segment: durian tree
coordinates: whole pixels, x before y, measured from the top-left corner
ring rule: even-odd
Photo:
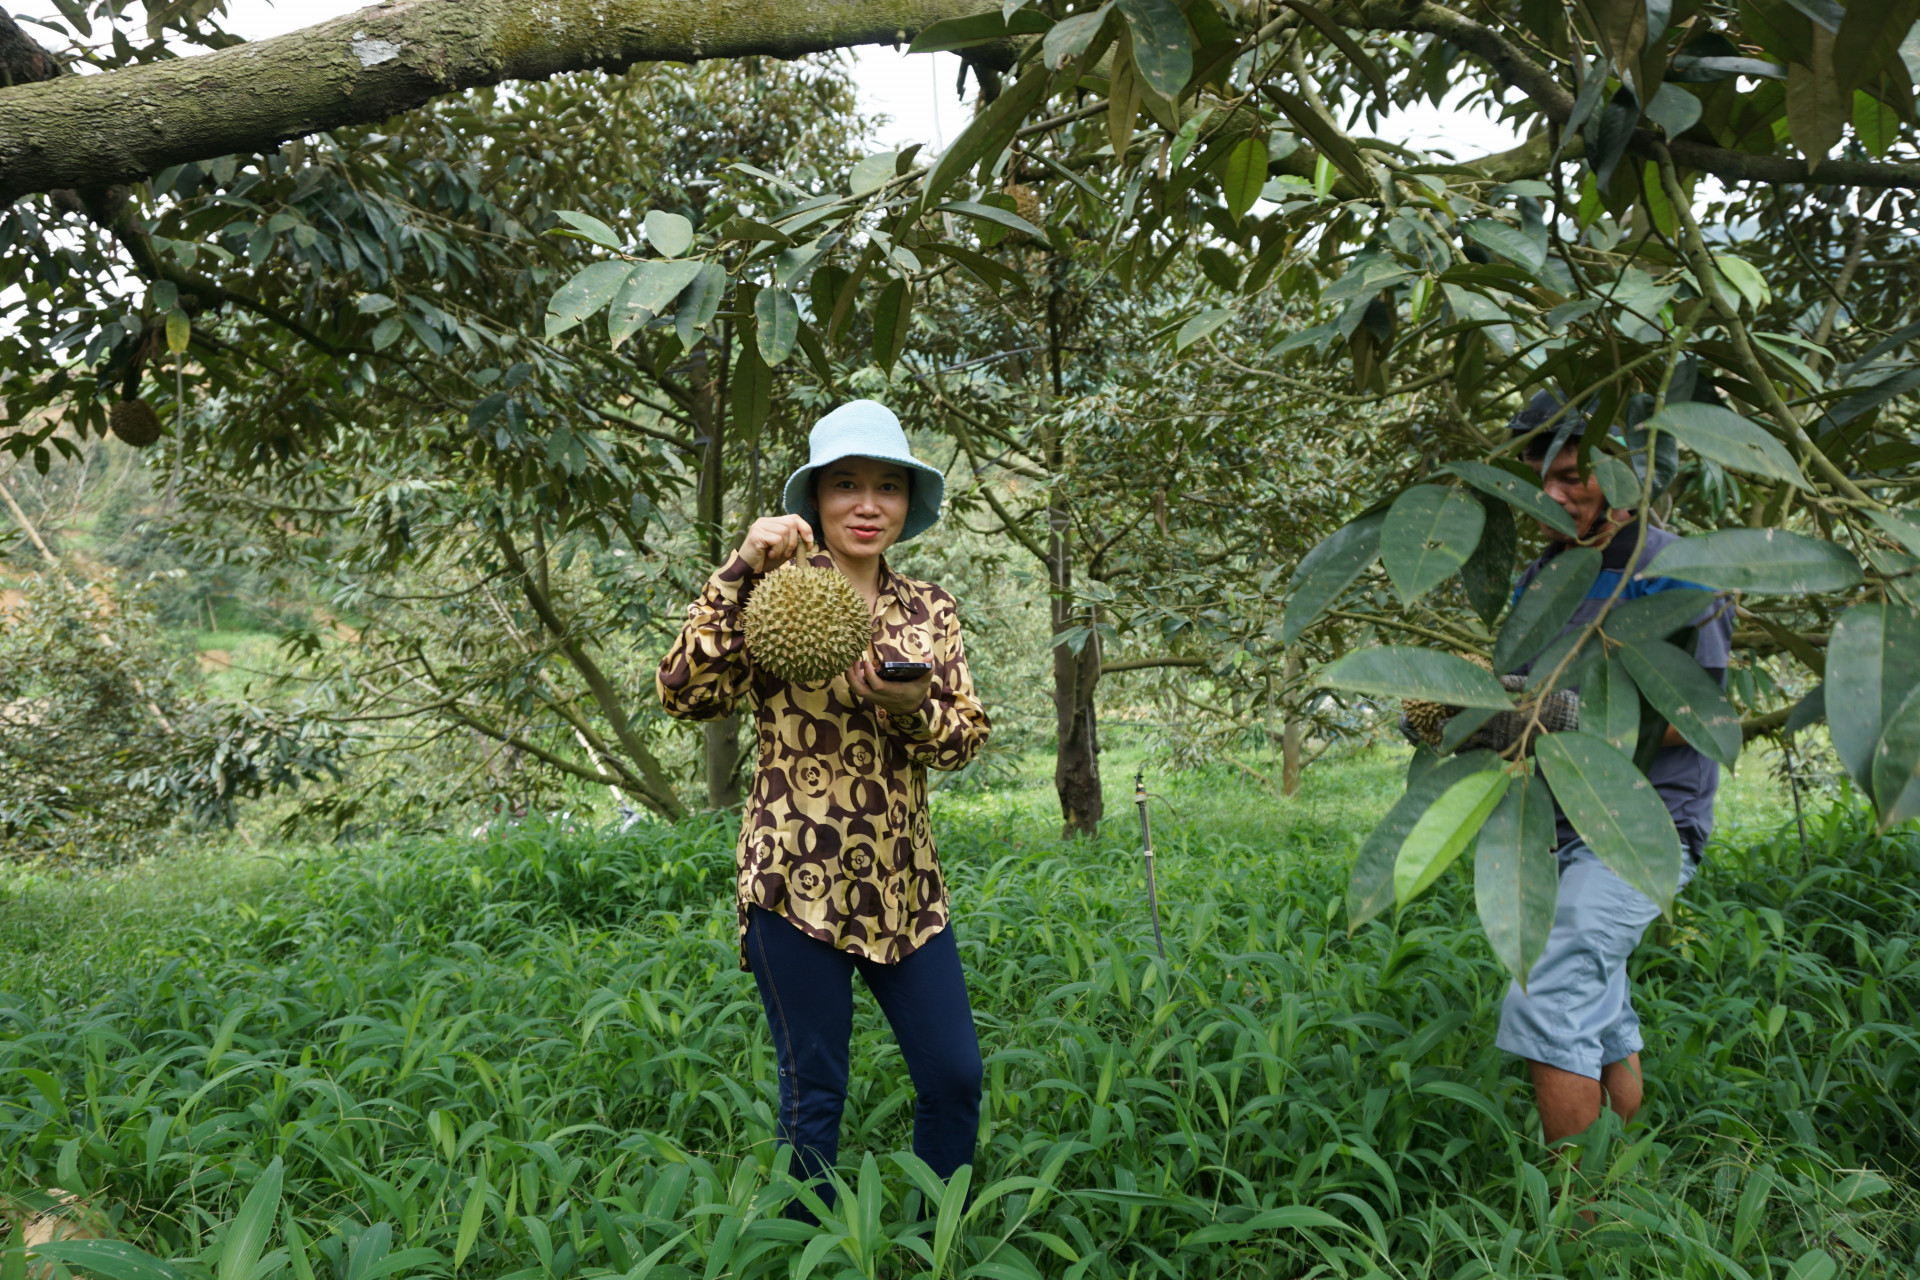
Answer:
[[[736,427],[729,384],[732,321],[713,320],[714,345],[688,360],[655,362],[655,352],[549,343],[540,320],[548,291],[586,260],[590,245],[555,234],[554,208],[588,208],[614,219],[635,199],[685,223],[724,192],[706,175],[743,158],[804,173],[811,157],[843,157],[860,127],[843,72],[817,63],[735,61],[683,73],[650,66],[621,77],[571,75],[509,95],[486,91],[439,102],[380,131],[358,130],[168,170],[132,193],[110,240],[86,208],[30,199],[0,217],[0,270],[21,289],[0,297],[0,403],[15,427],[1,439],[34,470],[49,467],[104,425],[106,404],[134,398],[157,409],[167,435],[146,453],[160,487],[176,482],[180,509],[165,523],[202,563],[229,563],[322,591],[355,638],[343,646],[325,626],[288,637],[305,664],[294,689],[311,715],[356,730],[360,747],[393,759],[324,798],[325,814],[340,825],[362,825],[376,808],[422,818],[494,790],[518,804],[556,778],[614,788],[622,802],[678,817],[703,788],[720,805],[738,784],[736,725],[710,727],[709,768],[686,775],[676,734],[655,713],[650,667],[685,602],[763,497],[761,425]],[[786,401],[761,389],[760,413]]]

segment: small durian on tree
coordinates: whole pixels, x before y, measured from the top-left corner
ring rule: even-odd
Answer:
[[[798,556],[764,576],[754,587],[743,615],[747,649],[757,665],[778,679],[799,683],[825,680],[848,669],[871,645],[873,626],[870,608],[838,569],[815,567]]]
[[[115,403],[109,411],[109,427],[113,434],[128,445],[138,448],[144,448],[156,442],[162,434],[162,426],[157,414],[145,401],[137,398],[128,398]]]

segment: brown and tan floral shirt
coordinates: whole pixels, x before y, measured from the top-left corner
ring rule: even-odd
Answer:
[[[880,660],[932,662],[931,692],[919,712],[898,717],[855,697],[843,673],[813,684],[786,682],[757,669],[745,645],[742,612],[759,575],[737,554],[712,575],[656,676],[665,711],[678,718],[709,721],[731,713],[744,695],[753,703],[758,742],[756,766],[737,848],[737,900],[742,941],[750,905],[780,914],[808,934],[858,956],[884,963],[898,963],[948,924],[948,895],[930,827],[925,770],[959,770],[973,759],[988,736],[989,722],[969,675],[954,599],[939,587],[898,576],[882,564],[875,614],[874,649]],[[821,551],[810,563],[832,568],[832,558]]]

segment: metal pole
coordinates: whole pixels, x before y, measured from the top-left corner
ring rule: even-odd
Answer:
[[[1144,769],[1136,772],[1136,786],[1135,801],[1138,808],[1142,836],[1148,900],[1156,949],[1163,964],[1166,960],[1157,905],[1157,880],[1155,870],[1155,858],[1151,840],[1148,812],[1148,798],[1144,788]]]

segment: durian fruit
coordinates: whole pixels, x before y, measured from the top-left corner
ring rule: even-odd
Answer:
[[[116,402],[109,411],[109,427],[113,434],[129,445],[138,448],[145,448],[158,440],[162,433],[161,421],[155,411],[143,400],[132,398]]]
[[[1463,709],[1455,706],[1416,699],[1403,700],[1402,729],[1411,740],[1438,750],[1449,721]],[[1529,700],[1513,711],[1498,712],[1460,744],[1455,750],[1489,749],[1502,752],[1522,733],[1532,718],[1533,704]],[[1540,726],[1542,732],[1563,732],[1579,728],[1579,698],[1573,690],[1558,689],[1548,696],[1540,710]],[[1503,687],[1513,693],[1525,689],[1525,676],[1507,675],[1500,678]],[[1492,665],[1479,655],[1467,654],[1467,660],[1489,671]]]
[[[1006,192],[1015,202],[1017,215],[1036,227],[1045,227],[1044,214],[1038,196],[1031,187],[1016,183],[1007,187]],[[1027,232],[1015,230],[1006,235],[1004,243],[1010,246],[1017,247],[1031,241],[1031,237]]]
[[[871,609],[843,574],[833,568],[816,568],[798,556],[765,576],[755,585],[743,615],[747,649],[759,666],[778,679],[800,683],[825,680],[848,669],[870,646],[873,628]]]

